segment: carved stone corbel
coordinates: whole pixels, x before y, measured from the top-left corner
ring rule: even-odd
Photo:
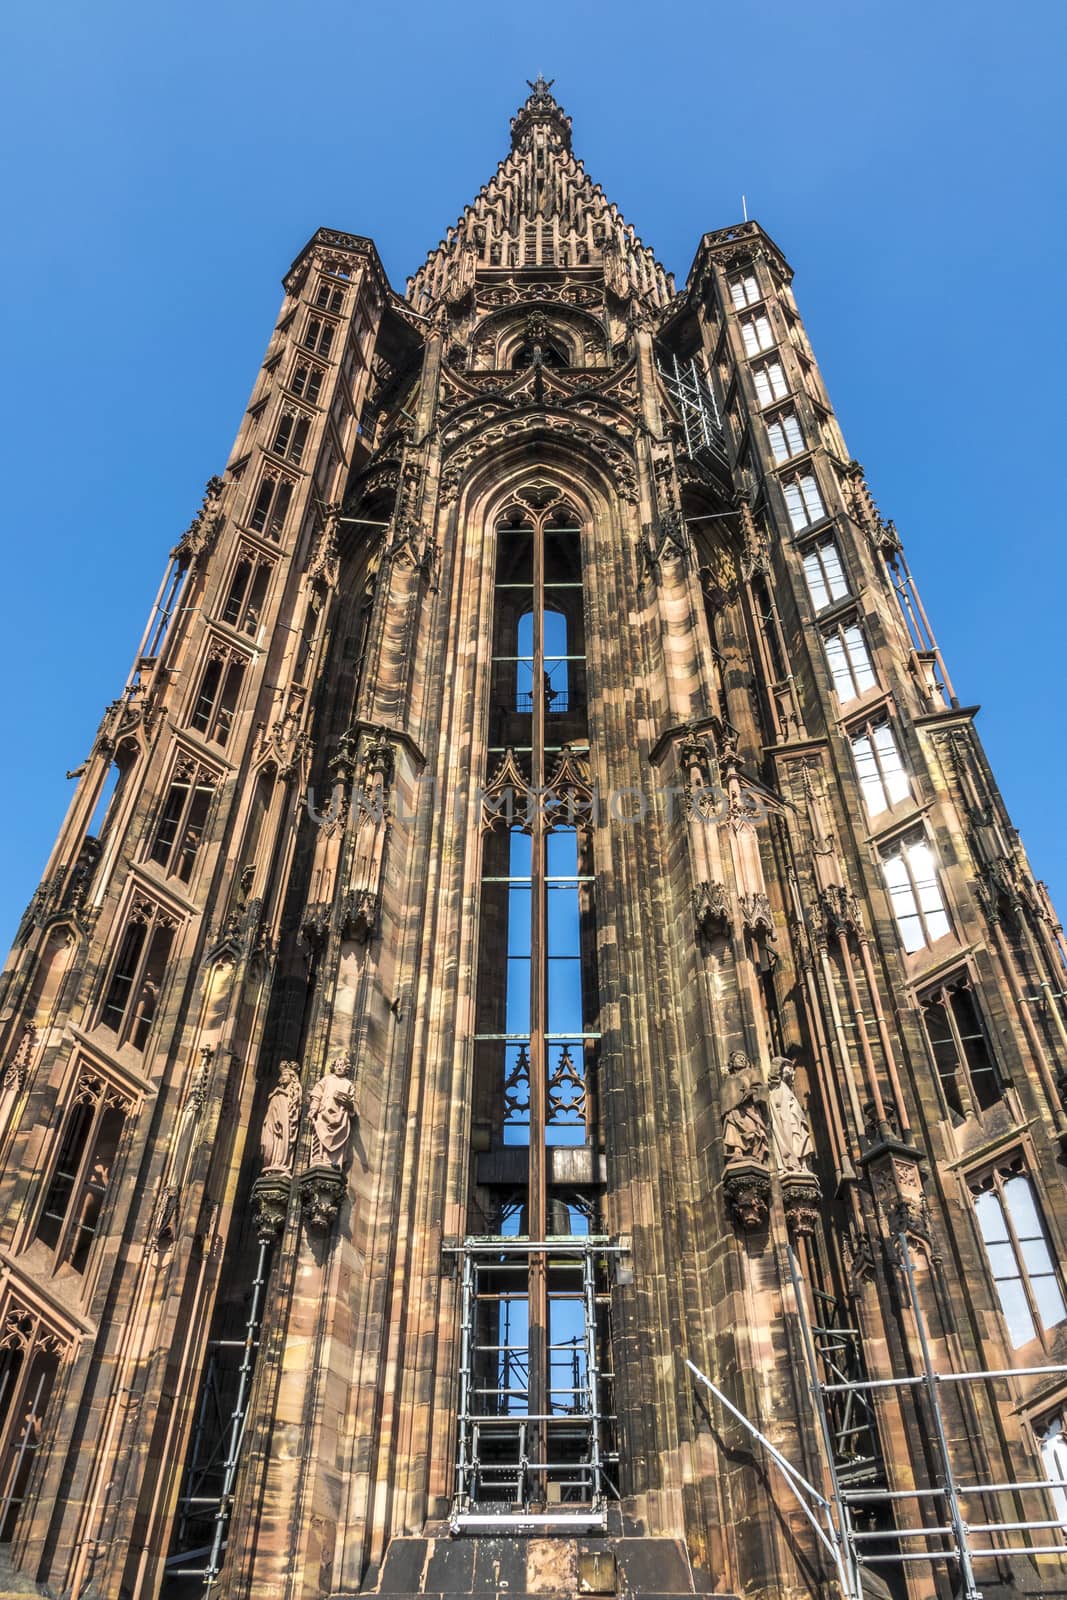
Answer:
[[[784,1211],[789,1232],[795,1237],[811,1236],[816,1230],[820,1213],[821,1191],[818,1181],[812,1173],[794,1172],[783,1174],[781,1181]]]
[[[923,1242],[930,1240],[930,1214],[924,1190],[921,1156],[917,1150],[891,1135],[881,1139],[862,1154],[858,1160],[869,1176],[876,1207],[888,1235],[903,1233]]]
[[[741,1160],[729,1164],[723,1174],[722,1187],[727,1206],[734,1221],[747,1233],[759,1230],[767,1225],[771,1192],[771,1181],[768,1169],[758,1162]]]
[[[284,1171],[272,1170],[262,1174],[253,1184],[252,1195],[253,1214],[257,1236],[263,1244],[272,1244],[281,1236],[288,1212],[292,1181],[290,1174]]]
[[[326,1165],[318,1165],[307,1168],[300,1176],[298,1186],[299,1201],[302,1214],[308,1227],[316,1231],[325,1232],[332,1226],[338,1216],[346,1185],[345,1176],[339,1168]]]

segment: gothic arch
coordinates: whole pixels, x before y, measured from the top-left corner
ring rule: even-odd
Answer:
[[[489,456],[495,483],[505,451],[513,445],[527,464],[535,450],[547,460],[553,457],[562,461],[580,460],[588,468],[597,463],[598,473],[610,482],[609,496],[634,504],[637,498],[636,464],[630,443],[598,422],[563,412],[540,409],[487,424],[480,430],[472,431],[446,460],[441,481],[441,499],[445,505],[457,499],[475,465]]]
[[[487,315],[476,327],[471,339],[472,370],[490,370],[511,371],[520,348],[527,341],[529,320],[535,316],[543,319],[548,343],[558,349],[566,358],[566,365],[577,368],[607,365],[607,344],[603,326],[596,317],[582,310],[549,302],[533,301],[516,306],[508,306]]]

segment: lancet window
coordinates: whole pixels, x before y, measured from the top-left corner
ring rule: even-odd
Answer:
[[[55,1160],[35,1235],[55,1252],[56,1266],[67,1264],[81,1274],[85,1269],[112,1180],[121,1137],[130,1106],[129,1098],[95,1072],[83,1069],[78,1075],[65,1115]]]
[[[101,1025],[116,1033],[118,1043],[130,1042],[137,1050],[144,1050],[156,1012],[167,963],[176,930],[176,919],[162,908],[141,896],[135,896],[128,915],[106,991],[100,1019]]]
[[[970,1182],[979,1229],[1012,1347],[1017,1349],[1062,1323],[1067,1316],[1061,1280],[1055,1264],[1053,1249],[1032,1182],[1020,1157],[1004,1161]]]
[[[283,528],[293,489],[293,482],[278,475],[278,469],[265,471],[259,486],[249,514],[249,525],[255,530],[277,538]]]
[[[920,996],[922,1015],[945,1099],[952,1112],[961,1118],[975,1105],[985,1110],[1002,1099],[1003,1085],[979,1010],[973,988],[966,973],[958,973]]]
[[[262,616],[264,603],[273,569],[273,563],[243,544],[240,548],[222,613],[222,620],[243,632],[254,636],[258,631]]]
[[[185,883],[190,881],[197,853],[200,847],[218,775],[189,758],[184,758],[179,762],[157,821],[149,854],[150,859]]]
[[[307,361],[298,361],[290,378],[289,387],[292,393],[310,403],[315,403],[318,399],[325,374],[323,369]]]
[[[38,1311],[9,1291],[0,1309],[0,1543],[10,1543],[42,1439],[48,1405],[60,1365],[69,1352],[69,1340],[51,1327]]]
[[[232,727],[235,709],[247,661],[243,654],[220,644],[214,644],[210,651],[190,717],[192,727],[209,739],[223,747],[227,743]]]
[[[537,485],[498,520],[488,786],[486,798],[475,1051],[476,1120],[481,1127],[472,1179],[472,1232],[463,1249],[464,1364],[462,1369],[456,1499],[457,1516],[541,1513],[561,1523],[598,1518],[615,1482],[607,1334],[606,1239],[599,1233],[598,1016],[594,887],[590,817],[581,526],[574,511],[551,486]]]

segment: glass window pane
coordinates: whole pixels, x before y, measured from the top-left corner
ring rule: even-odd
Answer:
[[[1054,1328],[1067,1317],[1067,1312],[1058,1280],[1053,1272],[1049,1274],[1031,1278],[1031,1286],[1042,1326],[1046,1329]]]
[[[876,680],[863,633],[857,625],[850,625],[843,630],[843,639],[848,655],[857,690],[860,694],[876,684]]]
[[[914,894],[905,863],[899,851],[883,857],[883,870],[889,892],[892,908],[905,949],[910,952],[922,948],[926,941]]]
[[[831,539],[819,543],[818,550],[832,599],[842,598],[848,592],[848,588],[836,543]]]
[[[988,1243],[986,1247],[989,1261],[994,1277],[999,1280],[1019,1277],[1020,1273],[1013,1246],[1009,1241],[1000,1243]]]
[[[812,474],[806,474],[799,479],[799,484],[810,520],[815,521],[822,517],[825,513],[821,496],[815,479]]]
[[[1043,1227],[1036,1205],[1030,1180],[1024,1175],[1020,1174],[1008,1178],[1004,1184],[1005,1201],[1019,1238],[1043,1237]]]
[[[1063,1426],[1060,1417],[1055,1417],[1049,1424],[1041,1441],[1041,1454],[1045,1477],[1050,1481],[1059,1480],[1065,1487],[1049,1490],[1054,1514],[1067,1529],[1067,1442],[1064,1438]]]
[[[840,699],[845,700],[854,698],[853,682],[848,660],[842,640],[835,632],[826,636],[824,640],[828,661],[834,688]]]
[[[778,421],[769,425],[768,430],[768,436],[774,460],[778,463],[788,459],[790,454],[782,424]]]
[[[1013,1348],[1018,1348],[1027,1343],[1036,1336],[1036,1330],[1023,1287],[1019,1280],[1001,1281],[996,1284],[1003,1313],[1007,1322],[1010,1342]]]
[[[797,532],[807,526],[809,520],[799,485],[794,481],[783,483],[783,491],[792,528]]]
[[[873,731],[874,741],[878,754],[884,780],[891,804],[905,798],[909,791],[909,784],[900,753],[892,730],[888,722],[877,724]]]
[[[865,803],[869,813],[873,816],[886,809],[887,802],[886,794],[870,739],[863,735],[853,739],[852,746],[857,772]]]
[[[830,594],[825,578],[822,564],[817,553],[813,550],[804,557],[803,566],[813,604],[818,611],[823,608],[830,602]]]
[[[998,1196],[992,1190],[975,1195],[975,1208],[983,1241],[987,1244],[1008,1239],[1009,1235]]]

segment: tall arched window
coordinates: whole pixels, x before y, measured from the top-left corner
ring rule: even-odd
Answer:
[[[591,827],[582,807],[588,749],[581,527],[573,508],[549,485],[534,485],[498,521],[487,810],[483,865],[475,1047],[475,1127],[470,1228],[464,1265],[464,1322],[472,1330],[463,1367],[455,1514],[507,1518],[505,1507],[547,1512],[553,1520],[588,1523],[615,1489],[607,1373],[603,1237],[598,1236],[601,1154],[596,1073],[600,1037]]]

